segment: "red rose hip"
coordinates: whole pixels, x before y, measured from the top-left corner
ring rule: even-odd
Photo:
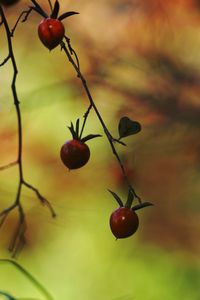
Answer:
[[[45,18],[47,19],[42,20],[39,25],[38,28],[38,34],[41,41],[44,45],[46,47],[50,50],[51,50],[57,46],[59,45],[59,44],[62,40],[65,34],[65,29],[62,23],[62,22],[57,19],[49,18]]]
[[[139,220],[137,215],[132,209],[125,207],[120,207],[111,214],[110,219],[110,227],[113,234],[117,239],[124,238],[128,237],[132,235],[137,231],[139,224]]]
[[[88,161],[90,157],[90,151],[88,146],[84,143],[79,140],[74,139],[69,141],[68,141],[61,147],[60,154],[61,159],[65,166],[66,166],[70,169],[76,169],[80,168],[85,165]]]

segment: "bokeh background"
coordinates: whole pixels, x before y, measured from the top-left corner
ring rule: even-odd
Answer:
[[[81,69],[87,80],[96,104],[113,135],[117,136],[118,121],[123,115],[142,123],[142,133],[125,139],[127,147],[116,145],[136,190],[143,200],[153,202],[154,206],[138,211],[140,227],[137,233],[131,238],[115,241],[109,229],[109,216],[117,206],[107,188],[115,191],[125,200],[127,192],[117,162],[105,137],[90,141],[91,159],[83,169],[69,172],[62,164],[59,155],[60,147],[70,136],[66,126],[84,114],[88,106],[88,102],[80,82],[59,46],[50,53],[40,42],[37,35],[37,26],[41,19],[39,15],[33,13],[27,22],[19,25],[13,41],[19,72],[17,84],[23,119],[23,161],[26,180],[38,187],[41,193],[49,199],[57,211],[58,217],[52,220],[47,209],[43,208],[32,192],[24,188],[22,198],[26,210],[28,227],[27,236],[28,244],[19,256],[18,261],[43,283],[56,299],[97,300],[145,300],[200,299],[199,281],[200,277],[199,207],[200,186],[200,1],[196,0],[161,1],[123,0],[84,1],[60,1],[62,11],[74,10],[81,13],[64,21],[67,34],[80,59]],[[13,68],[8,63],[0,71],[0,166],[16,159],[17,152],[17,121],[10,89]],[[0,268],[0,290],[8,291],[19,298],[42,298],[26,279],[10,266],[2,264]],[[11,168],[0,173],[0,209],[4,208],[14,201],[18,179],[17,168]],[[10,258],[7,247],[18,216],[12,213],[0,231],[0,258]],[[20,12],[30,5],[30,1],[20,1],[17,5],[4,9],[11,28]],[[85,133],[104,133],[95,115],[91,111]],[[0,28],[0,59],[6,58],[7,46],[4,31]],[[49,11],[48,1],[38,2]]]

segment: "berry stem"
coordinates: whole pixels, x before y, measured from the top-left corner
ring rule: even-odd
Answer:
[[[95,103],[88,87],[87,82],[80,70],[80,69],[73,59],[71,54],[75,52],[69,43],[68,42],[68,46],[70,45],[69,51],[67,48],[65,43],[61,41],[61,47],[64,51],[69,61],[75,70],[79,79],[80,79],[84,88],[91,107],[92,108],[93,108],[102,126],[109,143],[111,147],[112,151],[118,162],[120,166],[122,173],[127,185],[129,190],[131,190],[133,194],[137,199],[139,203],[141,203],[141,199],[140,198],[136,193],[131,184],[128,177],[124,166],[118,154],[114,145],[114,140],[107,127]],[[77,57],[77,56],[78,55],[74,56]]]
[[[90,104],[86,112],[83,117],[84,119],[83,123],[79,137],[81,139],[85,126],[89,113],[92,108],[92,105]]]

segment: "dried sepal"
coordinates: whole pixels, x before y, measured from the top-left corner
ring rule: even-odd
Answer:
[[[78,137],[74,128],[74,126],[72,122],[71,121],[71,126],[68,126],[69,129],[73,138],[74,139],[78,139]]]
[[[89,140],[93,139],[97,137],[101,137],[103,135],[97,134],[90,134],[86,136],[85,137],[80,139],[80,141],[84,143]]]
[[[145,207],[152,206],[154,205],[150,202],[144,202],[140,203],[132,207],[132,210],[135,210],[133,211],[138,210],[144,208]]]
[[[113,196],[121,208],[122,207],[124,206],[122,201],[118,195],[114,192],[108,189],[108,190]]]
[[[58,1],[56,0],[54,6],[53,10],[50,17],[54,19],[57,19],[60,7],[60,5]]]
[[[79,129],[80,119],[77,119],[76,124],[76,129],[75,129],[77,137],[79,137]]]
[[[62,20],[73,15],[78,14],[80,14],[78,12],[70,11],[71,12],[66,12],[59,16],[58,19],[59,20],[61,21]]]
[[[36,6],[32,8],[41,15],[46,18],[48,18],[48,16],[42,8],[35,0],[31,0],[31,2]]]
[[[125,207],[130,208],[131,208],[134,198],[134,196],[133,192],[131,188],[129,188],[129,190],[126,203],[125,206]]]

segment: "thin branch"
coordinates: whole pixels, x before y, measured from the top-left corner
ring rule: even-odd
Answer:
[[[47,300],[54,300],[53,296],[49,293],[41,283],[31,274],[24,268],[15,261],[14,260],[6,259],[0,259],[0,263],[5,263],[13,265],[16,269],[22,273],[35,287]]]
[[[5,59],[4,59],[2,63],[0,63],[0,67],[7,63],[7,61],[11,58],[9,54],[8,55]]]
[[[15,24],[10,33],[11,36],[13,36],[19,22],[21,19],[21,22],[25,22],[28,18],[33,9],[33,7],[31,7],[27,10],[22,12],[19,16]],[[22,20],[23,15],[24,17]]]
[[[5,216],[6,215],[11,211],[17,207],[17,205],[16,200],[13,204],[2,211],[0,213],[0,218]]]
[[[17,204],[19,217],[18,219],[18,223],[17,225],[8,249],[9,249],[10,252],[12,252],[12,256],[15,257],[16,257],[17,253],[21,253],[20,252],[23,248],[26,242],[25,234],[26,230],[26,224],[24,211],[22,206],[19,200],[18,201],[18,206]],[[18,194],[20,195],[20,190]],[[21,186],[20,187],[21,189]]]
[[[88,99],[90,104],[94,110],[102,126],[107,138],[110,145],[113,153],[117,160],[121,169],[123,176],[127,184],[129,190],[131,190],[135,198],[137,198],[138,202],[141,203],[141,199],[140,198],[136,193],[130,182],[123,164],[117,152],[114,144],[115,140],[110,133],[102,117],[95,104],[87,84],[86,80],[82,74],[79,68],[73,59],[71,53],[71,45],[68,52],[68,50],[64,42],[62,40],[61,45],[61,49],[63,49],[69,61],[75,70],[77,74],[78,78],[80,78],[81,81],[86,93]]]
[[[76,65],[79,71],[80,71],[80,64],[78,56],[76,52],[72,47],[70,41],[70,40],[66,35],[65,38],[66,41],[71,55],[74,55],[76,60]]]
[[[0,167],[0,171],[7,169],[18,164],[18,163],[19,162],[15,161],[13,162],[12,162],[6,165]]]
[[[92,105],[90,104],[86,112],[83,117],[84,119],[80,134],[79,138],[81,139],[85,125],[90,111],[92,109]]]
[[[42,196],[38,189],[37,189],[30,184],[25,181],[23,181],[23,184],[28,188],[35,192],[35,193],[37,197],[41,202],[42,204],[47,206],[49,209],[53,218],[56,217],[56,213],[50,203],[46,198]]]
[[[0,228],[1,228],[6,220],[6,219],[8,215],[9,214],[6,214],[2,215],[2,218],[0,222]]]

